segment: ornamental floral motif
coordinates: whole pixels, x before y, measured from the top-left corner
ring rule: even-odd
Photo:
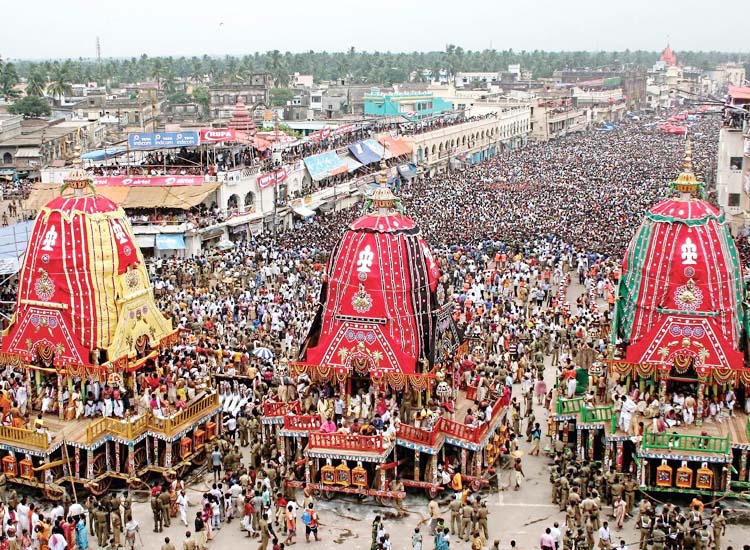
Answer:
[[[368,312],[371,308],[373,304],[373,300],[371,296],[365,291],[364,286],[360,283],[359,289],[352,298],[352,305],[355,311],[363,314]]]
[[[53,281],[49,277],[47,273],[44,269],[40,269],[40,277],[35,281],[34,288],[35,292],[39,299],[44,302],[49,302],[54,295],[55,291],[55,286]]]
[[[140,284],[141,278],[139,272],[134,269],[130,269],[125,275],[125,283],[127,287],[130,291],[136,290]]]
[[[674,296],[675,302],[679,309],[686,311],[694,311],[702,305],[703,297],[701,289],[695,285],[693,279],[689,279],[686,284],[677,288]]]

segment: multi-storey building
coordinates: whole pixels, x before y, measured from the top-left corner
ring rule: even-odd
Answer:
[[[238,98],[242,98],[245,104],[258,121],[262,115],[261,109],[265,110],[270,104],[270,91],[272,80],[270,73],[257,73],[250,75],[246,83],[218,84],[209,86],[209,117],[215,122],[227,122],[231,116]]]
[[[730,86],[727,104],[725,108],[722,127],[720,131],[716,175],[716,183],[718,202],[735,232],[744,227],[750,222],[750,87],[738,87]]]

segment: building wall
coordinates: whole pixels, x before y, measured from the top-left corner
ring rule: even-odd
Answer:
[[[725,213],[735,229],[742,223],[742,212],[750,210],[750,197],[748,189],[744,189],[743,182],[744,174],[748,173],[749,156],[744,155],[744,137],[741,129],[724,127],[720,131],[717,161],[716,183],[719,205]]]
[[[439,114],[444,112],[453,110],[453,105],[452,103],[432,94],[421,94],[419,95],[389,96],[390,95],[376,96],[365,96],[364,101],[364,114],[367,116],[393,116],[406,115],[415,112],[418,118],[422,118]]]
[[[499,106],[494,106],[498,116],[442,128],[414,136],[414,163],[428,169],[446,167],[450,161],[463,155],[487,150],[494,147],[496,151],[503,147],[516,147],[526,142],[530,129],[530,109],[526,107],[502,110]]]

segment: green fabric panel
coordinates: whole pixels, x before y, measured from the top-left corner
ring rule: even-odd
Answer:
[[[613,339],[619,336],[621,338],[630,336],[634,320],[635,310],[644,272],[644,261],[648,252],[653,232],[654,224],[647,220],[644,220],[629,248],[627,255],[627,273],[623,273],[618,288],[614,319],[616,329],[613,332]]]

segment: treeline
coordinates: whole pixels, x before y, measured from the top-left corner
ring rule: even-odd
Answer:
[[[221,82],[243,82],[252,73],[262,71],[270,72],[277,87],[287,86],[290,73],[313,74],[316,81],[346,78],[353,82],[390,84],[407,81],[416,73],[416,80],[424,79],[423,73],[428,71],[435,75],[442,70],[452,74],[461,71],[506,71],[509,64],[520,64],[522,69],[531,71],[534,78],[551,76],[554,70],[567,68],[635,66],[649,68],[659,59],[660,51],[628,50],[617,52],[573,52],[491,50],[473,51],[449,44],[444,51],[424,52],[359,52],[352,48],[344,52],[315,52],[293,53],[276,50],[244,56],[203,57],[151,57],[144,55],[127,59],[103,58],[100,63],[93,59],[61,60],[39,62],[21,61],[15,63],[15,69],[21,78],[33,77],[37,81],[58,82],[63,79],[73,82],[105,82],[112,87],[125,83],[157,79],[168,89],[173,81],[186,78],[197,84]],[[681,64],[706,69],[723,62],[749,59],[750,55],[716,51],[700,52],[676,52]]]

